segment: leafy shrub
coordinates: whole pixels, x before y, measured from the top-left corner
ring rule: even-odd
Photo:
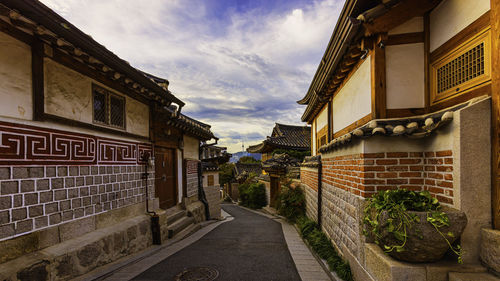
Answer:
[[[302,162],[306,156],[310,156],[310,151],[301,151],[282,149],[275,149],[272,153],[273,157],[276,154],[281,154],[285,153],[292,157],[296,159],[300,162]]]
[[[230,163],[226,163],[219,165],[219,182],[221,186],[225,185],[226,183],[230,183],[234,178],[234,164]]]
[[[262,183],[258,183],[246,182],[238,186],[239,193],[239,197],[241,201],[241,205],[254,209],[258,209],[263,207],[267,205],[267,202],[265,190],[265,185]]]
[[[283,185],[281,192],[278,199],[278,205],[277,207],[278,213],[286,218],[291,222],[295,222],[299,218],[305,216],[305,197],[304,193],[302,189],[297,187],[293,188],[289,185]]]
[[[297,225],[299,228],[300,233],[303,238],[308,241],[308,242],[311,247],[321,258],[326,260],[329,266],[330,270],[335,271],[339,277],[343,279],[343,280],[352,281],[353,279],[349,264],[342,259],[338,254],[332,244],[329,238],[320,230],[315,222],[305,217],[300,217],[302,218],[297,219]]]

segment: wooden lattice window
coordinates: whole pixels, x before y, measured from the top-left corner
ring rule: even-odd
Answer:
[[[207,178],[207,186],[214,186],[214,175],[208,175]]]
[[[114,94],[107,90],[103,88],[93,84],[93,117],[94,123],[102,124],[123,129],[125,129],[125,98],[121,96]]]
[[[469,91],[491,81],[490,72],[491,67],[490,54],[491,50],[490,45],[490,31],[487,29],[477,35],[461,45],[437,59],[431,66],[432,75],[431,92],[431,102],[434,104],[439,102]]]

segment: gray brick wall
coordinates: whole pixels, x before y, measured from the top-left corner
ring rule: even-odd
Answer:
[[[14,236],[77,219],[90,216],[110,210],[145,201],[145,183],[141,177],[145,168],[141,165],[97,166],[48,166],[26,167],[0,167],[0,240],[4,240]],[[150,198],[154,198],[154,171],[148,179]],[[149,167],[150,172],[155,170]]]
[[[315,221],[317,221],[317,202],[318,196],[316,191],[306,185],[301,185],[305,192],[306,210],[306,216]]]

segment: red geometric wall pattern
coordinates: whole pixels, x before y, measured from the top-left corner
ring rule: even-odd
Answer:
[[[149,144],[116,140],[89,135],[58,130],[5,122],[0,122],[0,165],[75,165],[118,164],[122,165],[143,164],[140,160],[143,154],[147,152],[152,153],[152,146]]]

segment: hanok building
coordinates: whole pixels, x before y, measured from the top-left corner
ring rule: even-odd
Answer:
[[[127,255],[144,249],[153,243],[151,221],[147,213],[159,215],[162,238],[179,231],[185,224],[186,209],[191,210],[194,218],[203,219],[204,208],[198,199],[200,195],[199,149],[201,142],[214,138],[209,126],[179,113],[184,104],[167,89],[168,81],[151,76],[134,68],[38,1],[16,1],[1,1],[0,8],[0,155],[0,280],[32,279],[37,280],[70,279]],[[170,213],[158,209],[158,204],[163,208],[176,207],[181,208]],[[173,218],[185,221],[176,223]]]
[[[464,251],[463,262],[480,269],[479,262],[500,273],[499,246],[491,241],[498,241],[500,224],[499,161],[498,155],[499,137],[498,133],[500,78],[500,1],[494,0],[429,0],[387,1],[347,0],[340,15],[326,50],[307,93],[299,103],[307,106],[301,119],[312,126],[312,157],[301,167],[301,178],[306,190],[308,216],[317,220],[343,256],[348,259],[357,280],[429,280],[424,276],[432,277],[436,280],[447,280],[447,271],[462,271],[467,267],[445,269],[434,264],[426,267],[417,265],[407,266],[392,261],[374,244],[366,243],[361,231],[364,201],[376,191],[397,188],[416,190],[427,190],[443,204],[465,212],[468,222],[460,241]]]
[[[310,151],[311,127],[309,126],[300,126],[288,125],[276,123],[273,129],[272,134],[259,144],[247,147],[247,152],[252,153],[262,153],[262,162],[272,158],[272,153],[277,149],[285,150],[306,151]]]

